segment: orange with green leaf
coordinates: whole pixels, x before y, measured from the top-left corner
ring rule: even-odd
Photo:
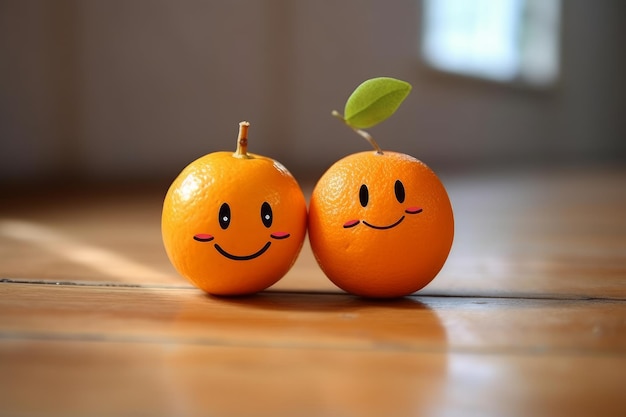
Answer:
[[[374,146],[374,150],[350,155],[333,164],[318,181],[311,196],[309,211],[309,237],[312,249],[319,265],[330,280],[347,292],[366,297],[384,298],[404,296],[419,290],[432,281],[442,268],[450,252],[454,233],[453,211],[444,185],[430,168],[414,157],[401,153],[382,150],[371,136],[364,129],[374,126],[391,116],[410,92],[411,86],[406,82],[386,77],[370,79],[360,85],[347,100],[343,117],[336,110],[332,113]]]

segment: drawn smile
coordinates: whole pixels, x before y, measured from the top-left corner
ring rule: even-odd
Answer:
[[[268,250],[272,243],[269,240],[262,248],[253,254],[240,256],[241,255],[234,255],[223,249],[219,244],[215,243],[214,246],[215,248],[220,254],[229,259],[238,261],[242,261],[254,259],[260,256]],[[193,235],[193,239],[201,243],[213,241],[216,238],[212,235],[204,233]],[[286,232],[277,232],[270,234],[270,237],[277,240],[281,240],[289,238],[290,234]]]
[[[368,222],[364,220],[363,221],[357,220],[351,220],[347,222],[343,225],[343,228],[351,228],[357,226],[361,221],[364,225],[377,230],[385,230],[390,229],[397,226],[405,219],[405,215],[402,215],[397,221],[389,225],[381,226],[375,225]],[[404,211],[409,214],[417,214],[422,213],[423,209],[419,207],[410,207]]]
[[[217,243],[213,245],[220,254],[229,259],[238,261],[242,261],[254,259],[260,256],[267,251],[267,249],[271,246],[271,242],[268,241],[260,250],[252,254],[248,255],[241,256],[232,254],[226,251],[220,246]]]
[[[383,226],[379,226],[371,224],[364,220],[363,219],[363,224],[371,228],[379,230],[384,230],[392,228],[398,225],[404,220],[405,216],[403,215],[401,218],[394,223],[389,225]]]

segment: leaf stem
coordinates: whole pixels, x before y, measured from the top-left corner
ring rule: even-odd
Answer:
[[[235,153],[232,155],[238,158],[242,158],[247,159],[251,158],[247,151],[247,136],[248,130],[250,123],[246,121],[239,122],[239,131],[237,141],[237,147]]]
[[[350,125],[338,111],[333,110],[331,114],[339,119],[345,123],[346,125],[360,136],[369,142],[371,146],[375,149],[376,153],[383,156],[383,151],[371,135],[367,132],[361,129],[356,128]]]

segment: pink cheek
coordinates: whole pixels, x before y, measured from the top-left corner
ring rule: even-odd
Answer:
[[[280,240],[281,239],[285,239],[289,237],[290,237],[290,233],[286,232],[277,232],[270,234],[270,236],[271,238]]]
[[[417,214],[423,211],[424,210],[420,207],[416,206],[412,206],[410,207],[409,207],[404,211],[408,214]]]
[[[350,220],[345,223],[344,222],[343,228],[350,228],[355,226],[360,223],[360,220],[356,219],[357,220]]]
[[[193,239],[200,242],[208,242],[213,240],[214,238],[215,237],[209,234],[204,234],[200,233],[202,234],[197,234],[193,236]]]

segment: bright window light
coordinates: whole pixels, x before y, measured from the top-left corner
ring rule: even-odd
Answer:
[[[428,64],[437,69],[448,72],[478,77],[503,82],[520,81],[529,84],[541,86],[554,83],[558,77],[559,63],[560,0],[424,0],[424,15],[422,39],[422,53]]]

